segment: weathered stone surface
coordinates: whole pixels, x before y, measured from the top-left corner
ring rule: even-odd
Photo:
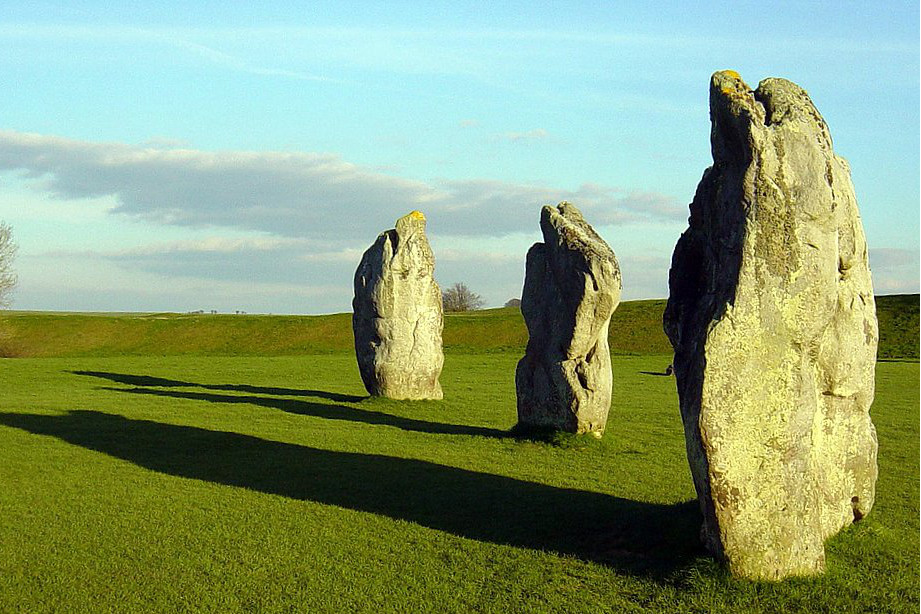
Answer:
[[[543,206],[540,223],[544,242],[534,244],[527,254],[526,273],[520,308],[530,335],[525,355],[518,363],[516,374],[518,417],[521,426],[556,429],[599,436],[603,433],[611,404],[612,375],[608,339],[609,321],[620,300],[621,274],[613,251],[585,220],[576,207],[564,201],[556,208]]]
[[[674,250],[664,325],[676,353],[674,362],[689,462],[704,517],[702,537],[709,549],[726,559],[734,574],[763,580],[818,573],[824,569],[824,540],[871,510],[875,495],[877,439],[868,411],[874,395],[874,372],[878,333],[865,240],[847,162],[834,154],[829,129],[804,90],[785,79],[765,79],[754,92],[731,70],[714,74],[710,88],[712,166],[705,171],[691,206],[689,227]]]
[[[364,253],[354,277],[353,328],[357,360],[364,385],[371,395],[400,399],[441,399],[443,395],[438,379],[443,365],[442,337],[443,317],[441,292],[433,277],[434,257],[425,234],[426,217],[420,212],[414,211],[396,221],[396,227],[379,235],[374,244]]]

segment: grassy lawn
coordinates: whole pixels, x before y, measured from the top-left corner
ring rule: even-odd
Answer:
[[[828,572],[822,577],[771,584],[733,580],[697,546],[698,513],[686,460],[673,379],[659,375],[670,356],[614,356],[615,396],[607,433],[601,441],[572,438],[551,443],[517,440],[505,434],[516,420],[513,372],[521,351],[465,352],[449,348],[443,375],[445,402],[408,403],[365,398],[352,355],[345,352],[277,357],[143,356],[4,359],[0,369],[0,612],[175,612],[188,611],[469,612],[919,611],[919,363],[879,362],[873,415],[880,441],[877,505],[868,517],[828,542]]]

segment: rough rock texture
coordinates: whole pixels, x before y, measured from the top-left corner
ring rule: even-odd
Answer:
[[[573,205],[563,202],[556,208],[543,206],[540,223],[545,242],[533,245],[527,255],[526,274],[520,307],[530,334],[526,352],[517,365],[516,381],[519,424],[524,427],[552,428],[577,433],[589,433],[602,436],[611,404],[612,375],[608,339],[609,321],[620,300],[621,274],[613,251],[595,232]]]
[[[702,538],[710,550],[726,559],[733,574],[761,579],[813,574],[824,570],[824,540],[870,511],[875,493],[877,438],[868,412],[874,395],[874,372],[878,333],[865,240],[847,162],[833,153],[829,129],[803,89],[785,79],[765,79],[754,92],[733,71],[716,72],[710,83],[711,143],[714,165],[705,171],[691,206],[689,226],[674,250],[664,325],[676,353],[674,362],[690,467],[703,513]]]
[[[441,292],[433,277],[434,257],[425,234],[425,216],[417,210],[396,221],[396,228],[380,234],[374,244],[364,253],[354,277],[353,325],[356,353],[360,374],[366,388],[371,395],[402,399],[441,399],[443,395],[438,379],[443,365],[442,337],[443,315]]]

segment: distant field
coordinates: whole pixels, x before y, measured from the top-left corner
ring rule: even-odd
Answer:
[[[513,375],[520,352],[448,350],[443,377],[445,401],[409,403],[366,398],[350,353],[271,357],[162,356],[152,347],[150,356],[5,359],[0,369],[0,612],[523,612],[918,612],[919,587],[918,362],[878,362],[874,419],[880,439],[878,496],[871,514],[827,543],[828,569],[825,576],[770,584],[734,580],[697,545],[699,518],[686,459],[673,378],[658,375],[669,356],[614,356],[614,400],[607,433],[601,441],[572,438],[553,444],[511,438],[506,431],[516,420]]]
[[[149,314],[106,315],[102,314],[58,314],[50,312],[7,312],[0,315],[0,354],[13,357],[63,357],[171,355],[275,356],[352,351],[351,315],[299,316]],[[448,351],[482,352],[522,350],[527,341],[527,332],[517,307],[445,315],[444,345]],[[616,354],[670,354],[671,348],[660,325],[665,300],[623,302],[614,314],[610,330],[611,351]],[[880,331],[879,358],[919,358],[919,295],[877,296]]]

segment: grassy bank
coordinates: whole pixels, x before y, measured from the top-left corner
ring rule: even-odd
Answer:
[[[187,314],[57,314],[50,312],[5,312],[0,319],[0,354],[12,357],[65,357],[169,355],[277,356],[352,351],[350,314],[311,316],[215,315]],[[505,308],[445,315],[444,346],[449,351],[480,352],[522,350],[527,341],[527,332],[518,308]],[[672,350],[660,326],[665,300],[623,302],[613,316],[610,331],[611,351],[616,354],[668,354]],[[918,294],[877,297],[880,331],[879,358],[919,358]]]

